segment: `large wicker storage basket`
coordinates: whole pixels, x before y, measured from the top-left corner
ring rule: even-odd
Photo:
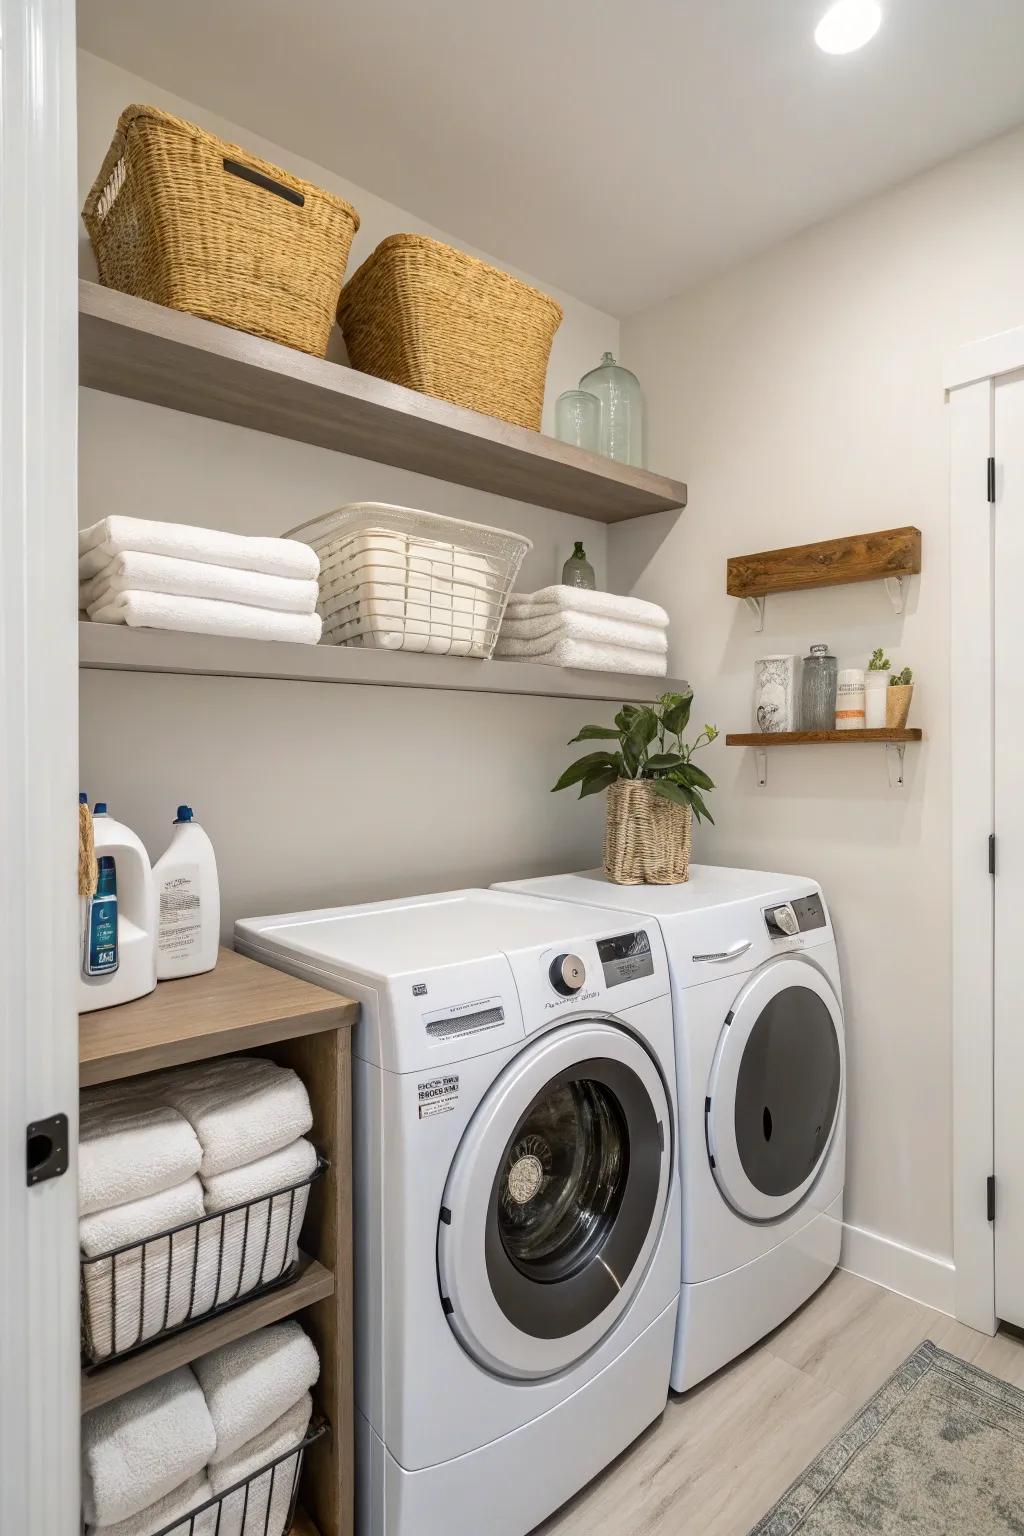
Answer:
[[[182,120],[150,106],[132,105],[120,115],[114,137],[82,212],[104,285],[323,357],[326,350],[352,239],[359,225],[358,213],[341,199]]]
[[[687,881],[692,842],[692,810],[656,795],[650,781],[619,779],[609,788],[606,809],[604,868],[609,879],[616,884],[675,884]]]
[[[562,309],[552,298],[480,260],[434,240],[417,235],[395,234],[382,242],[342,290],[338,314],[352,366],[364,372],[530,429],[539,430],[551,344],[562,318]]]

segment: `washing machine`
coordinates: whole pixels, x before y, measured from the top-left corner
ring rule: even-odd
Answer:
[[[503,888],[547,900],[590,903],[662,929],[671,971],[675,1021],[682,1194],[682,1282],[671,1386],[682,1392],[725,1364],[784,1321],[821,1285],[838,1263],[841,1243],[845,1160],[845,1043],[840,975],[834,932],[822,891],[812,879],[709,866],[691,866],[689,882],[673,886],[616,886],[599,871],[513,883]]]
[[[624,1449],[666,1406],[679,1293],[680,1232],[673,1027],[667,958],[658,924],[574,904],[481,890],[237,922],[235,947],[254,958],[358,999],[362,1006],[353,1041],[358,1529],[365,1536],[524,1536]]]

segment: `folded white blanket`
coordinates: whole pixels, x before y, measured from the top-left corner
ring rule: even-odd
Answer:
[[[223,1173],[208,1176],[203,1179],[206,1211],[216,1212],[248,1202],[295,1184],[313,1173],[317,1159],[316,1150],[306,1138],[300,1138],[287,1146],[259,1159]]]
[[[186,559],[130,551],[115,556],[93,577],[81,585],[80,604],[92,617],[94,611],[109,605],[115,595],[128,590],[143,591],[235,602],[282,612],[310,614],[316,610],[318,584],[316,580],[271,575]]]
[[[264,1157],[306,1135],[313,1123],[307,1090],[294,1071],[259,1057],[223,1057],[152,1076],[145,1081],[155,1085],[162,1101],[179,1110],[194,1127],[203,1151],[201,1173],[204,1180]]]
[[[199,1178],[194,1176],[183,1183],[149,1196],[82,1216],[79,1221],[80,1246],[86,1256],[93,1256],[141,1241],[149,1236],[200,1218],[205,1214],[204,1193]]]
[[[522,619],[505,618],[500,629],[500,640],[570,639],[623,646],[659,654],[667,653],[668,639],[666,630],[655,626],[576,612],[572,610],[558,610],[542,616]]]
[[[323,623],[317,614],[282,613],[240,602],[224,602],[202,597],[174,596],[161,593],[129,590],[112,594],[109,603],[91,610],[90,617],[94,622],[118,624],[175,631],[315,645],[319,642]]]
[[[312,1399],[307,1392],[298,1403],[261,1434],[248,1442],[232,1456],[210,1468],[210,1481],[216,1494],[222,1495],[218,1536],[281,1536],[285,1529],[294,1485],[298,1471],[298,1454],[286,1455],[305,1438],[312,1412]],[[269,1463],[277,1463],[259,1478],[252,1475]],[[252,1480],[232,1493],[226,1492],[247,1477]]]
[[[187,1518],[190,1512],[213,1498],[213,1491],[205,1473],[201,1473],[137,1514],[112,1525],[87,1527],[87,1536],[152,1536],[163,1531],[179,1518],[181,1523],[173,1527],[170,1536],[223,1536],[217,1529],[217,1506],[212,1507],[191,1521]]]
[[[128,552],[156,554],[302,580],[317,579],[320,561],[312,547],[291,539],[245,536],[183,524],[113,515],[79,532],[79,575],[82,580],[93,577],[116,555]]]
[[[546,637],[536,641],[503,639],[500,635],[495,652],[496,657],[580,669],[654,676],[664,676],[667,672],[667,656],[632,648],[565,638]]]
[[[184,1366],[82,1416],[82,1498],[85,1521],[90,1525],[108,1526],[140,1513],[202,1471],[216,1450],[216,1435],[212,1418],[196,1377]]]
[[[562,585],[554,585],[530,594],[512,592],[505,615],[514,619],[530,618],[550,612],[567,610],[667,628],[669,621],[667,611],[655,604],[634,598]]]
[[[209,1459],[213,1464],[222,1462],[269,1427],[303,1397],[319,1377],[320,1362],[313,1343],[293,1319],[240,1338],[197,1360],[194,1369],[203,1391],[216,1434],[216,1449]]]
[[[154,1102],[152,1097],[138,1092],[131,1083],[118,1084],[115,1094],[108,1085],[82,1090],[80,1104],[78,1176],[79,1180],[79,1213],[83,1216],[150,1196],[182,1184],[199,1170],[202,1152],[192,1126],[173,1108]]]

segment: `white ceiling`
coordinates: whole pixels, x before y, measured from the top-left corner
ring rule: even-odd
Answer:
[[[79,41],[85,48],[349,178],[462,240],[614,314],[624,315],[676,293],[693,281],[1024,120],[1024,0],[884,0],[883,30],[860,54],[826,57],[812,43],[824,0],[369,0],[79,0]]]

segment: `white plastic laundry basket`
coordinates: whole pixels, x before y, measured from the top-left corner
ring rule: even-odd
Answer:
[[[365,502],[345,506],[293,529],[285,536],[308,544],[319,554],[321,565],[318,610],[324,623],[321,643],[371,646],[386,649],[486,658],[491,656],[508,597],[531,541],[519,534],[415,509]]]

